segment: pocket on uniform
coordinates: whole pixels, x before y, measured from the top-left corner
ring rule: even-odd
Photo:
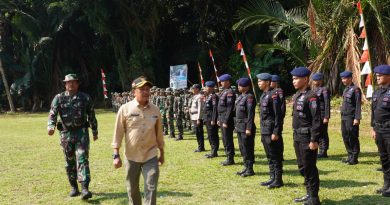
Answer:
[[[245,123],[241,122],[237,122],[236,125],[236,131],[239,132],[245,132],[246,128]]]

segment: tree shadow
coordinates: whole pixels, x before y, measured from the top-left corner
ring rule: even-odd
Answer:
[[[115,199],[120,199],[120,203],[118,204],[128,204],[128,197],[127,192],[124,192],[120,193],[92,193],[94,194],[93,198],[87,201],[86,202],[86,203],[93,204],[103,204],[103,202],[108,200]],[[166,191],[158,191],[157,196],[157,198],[164,197],[191,197],[193,194],[189,192]],[[141,192],[142,197],[143,196],[143,192]]]
[[[351,187],[359,187],[371,185],[378,185],[377,183],[371,182],[361,182],[350,180],[345,180],[340,179],[336,180],[320,180],[320,187],[333,189],[334,188]]]
[[[384,197],[383,197],[380,195],[361,195],[357,196],[352,196],[352,198],[340,200],[336,200],[326,199],[321,202],[324,205],[352,205],[350,204],[357,205],[378,205],[389,204],[389,202],[388,198]]]

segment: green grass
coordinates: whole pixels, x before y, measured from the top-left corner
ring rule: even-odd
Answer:
[[[0,116],[0,154],[0,204],[127,204],[127,197],[124,181],[124,169],[115,170],[112,165],[111,152],[111,144],[115,113],[98,110],[97,115],[99,126],[99,141],[91,142],[90,157],[90,164],[92,181],[90,187],[94,195],[90,202],[83,202],[78,198],[68,198],[69,187],[65,173],[63,156],[59,141],[58,131],[53,137],[46,134],[47,113],[39,114],[27,114],[5,115]],[[284,177],[285,186],[279,189],[271,190],[261,187],[259,183],[268,179],[268,168],[259,134],[257,132],[255,148],[256,162],[254,168],[257,175],[243,179],[234,173],[242,169],[242,159],[239,154],[237,140],[235,141],[237,166],[222,167],[219,163],[224,160],[222,140],[219,153],[220,157],[212,159],[206,159],[203,153],[193,153],[197,145],[194,136],[186,133],[183,141],[176,141],[166,138],[166,163],[161,168],[161,173],[159,183],[158,204],[293,204],[291,199],[304,195],[303,178],[298,174],[292,142],[291,116],[287,114],[284,131],[285,152]],[[319,160],[317,165],[320,171],[320,197],[323,204],[386,204],[390,200],[375,194],[375,190],[383,185],[383,174],[375,170],[379,167],[379,159],[374,141],[369,137],[370,131],[368,114],[364,113],[360,130],[361,150],[360,164],[352,167],[339,162],[346,155],[340,132],[340,118],[338,113],[332,113],[329,129],[330,137],[330,158]],[[211,149],[206,141],[206,150]]]

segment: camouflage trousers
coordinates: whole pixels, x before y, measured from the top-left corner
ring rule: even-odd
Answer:
[[[184,120],[186,121],[188,130],[192,130],[192,122],[190,117],[190,113],[188,112],[186,112],[185,115],[185,119]]]
[[[162,114],[162,121],[164,133],[165,136],[168,132],[168,120],[166,114]]]
[[[169,129],[171,137],[174,137],[175,133],[174,120],[174,114],[172,113],[173,114],[168,114],[168,121]]]
[[[176,118],[176,126],[178,130],[179,134],[179,135],[183,135],[183,121],[185,121],[184,117],[184,113],[179,113]]]
[[[88,161],[89,155],[89,147],[90,141],[87,127],[71,131],[61,131],[61,145],[63,149],[66,165],[65,164],[66,171],[69,181],[75,181],[76,179],[80,182],[90,182],[90,178],[89,159]]]

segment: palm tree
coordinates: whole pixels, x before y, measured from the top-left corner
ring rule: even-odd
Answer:
[[[255,46],[260,52],[264,50],[280,50],[286,53],[286,54],[294,64],[307,65],[313,72],[320,71],[326,74],[325,81],[333,93],[338,93],[340,84],[339,83],[338,73],[344,69],[354,71],[354,83],[360,86],[360,71],[359,58],[360,52],[358,48],[359,44],[356,35],[358,22],[358,18],[354,0],[333,0],[329,1],[317,0],[310,0],[308,5],[303,9],[300,7],[287,11],[283,9],[280,3],[274,0],[255,0],[250,2],[248,6],[240,9],[239,14],[239,20],[232,29],[244,30],[249,27],[261,24],[268,24],[272,30],[274,42],[271,44]],[[372,64],[385,63],[389,55],[388,30],[386,26],[389,23],[383,15],[389,16],[389,11],[384,9],[390,7],[390,3],[376,0],[367,0],[364,5],[371,18],[366,21],[371,25],[367,29],[369,36],[373,36],[370,40],[370,45],[374,45],[370,49]],[[371,56],[380,56],[375,58]]]

